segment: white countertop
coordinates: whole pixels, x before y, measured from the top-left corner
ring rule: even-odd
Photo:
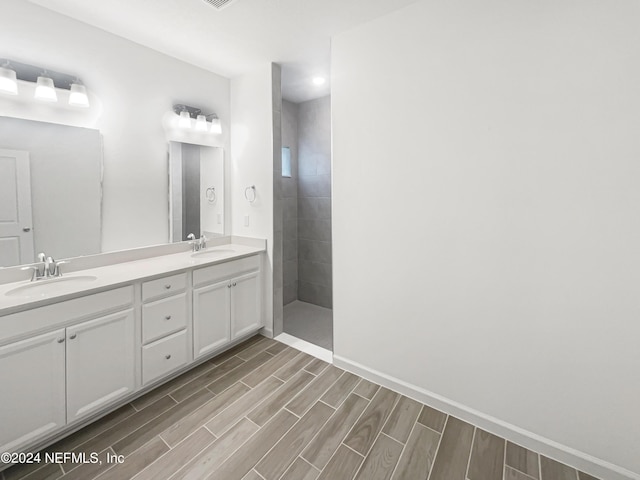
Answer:
[[[20,311],[90,294],[147,279],[186,271],[190,269],[208,266],[264,252],[264,248],[231,243],[209,248],[202,252],[219,252],[211,257],[205,256],[193,256],[194,252],[189,251],[120,263],[65,274],[62,266],[63,278],[82,277],[97,277],[94,281],[75,281],[40,280],[35,282],[25,281],[4,284],[0,284],[0,317]],[[25,285],[37,284],[43,287],[48,283],[55,283],[55,287],[49,291],[45,288],[37,288],[37,293],[27,293],[26,288],[21,295],[12,294],[11,291]]]

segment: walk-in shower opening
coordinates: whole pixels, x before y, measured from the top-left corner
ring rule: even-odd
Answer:
[[[283,167],[282,175],[283,223],[283,327],[284,332],[328,350],[333,350],[331,211],[331,145],[330,96],[296,104],[284,100],[282,110],[282,127]],[[289,176],[285,175],[285,154],[287,158]]]

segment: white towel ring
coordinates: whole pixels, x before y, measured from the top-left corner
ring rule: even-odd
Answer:
[[[208,187],[205,192],[205,196],[209,203],[215,203],[217,198],[215,190],[215,187]]]
[[[256,189],[255,185],[251,185],[251,186],[246,187],[244,192],[245,198],[250,202],[248,203],[253,203],[256,199]]]

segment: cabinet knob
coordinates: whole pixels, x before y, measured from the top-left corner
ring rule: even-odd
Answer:
[[[232,285],[235,287],[237,284],[235,281]]]
[[[69,339],[73,340],[74,339],[77,337],[77,334],[73,333],[75,334],[70,335]]]
[[[233,286],[230,284],[228,284],[228,288],[231,288]]]
[[[164,286],[166,290],[171,289],[171,284],[167,284]]]
[[[60,344],[65,342],[65,338],[58,338],[57,341],[57,343],[61,343]]]
[[[171,315],[167,315],[166,317],[165,315],[165,320],[169,320],[173,317]]]
[[[171,354],[169,354],[164,357],[168,360],[171,358]]]

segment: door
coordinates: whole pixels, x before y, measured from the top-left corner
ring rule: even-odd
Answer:
[[[226,344],[230,339],[230,280],[194,289],[193,294],[193,317],[194,359],[203,356]]]
[[[236,278],[232,281],[231,296],[231,318],[232,340],[258,329],[262,326],[260,310],[260,301],[259,272],[254,272]]]
[[[133,309],[88,321],[66,329],[67,347],[66,359],[67,373],[67,419],[68,423],[97,411],[120,398],[133,392],[135,388],[135,326]]]
[[[31,263],[35,260],[33,238],[30,175],[29,153],[25,151],[10,150],[0,149],[0,267]]]
[[[61,329],[56,331],[4,346],[0,348],[0,452],[14,452],[19,450],[21,446],[32,443],[46,434],[65,426],[65,330]]]

